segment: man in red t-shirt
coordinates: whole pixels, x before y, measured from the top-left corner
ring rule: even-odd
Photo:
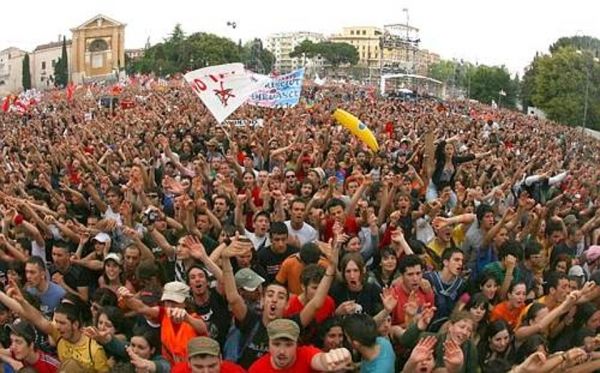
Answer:
[[[300,278],[303,292],[299,295],[294,294],[290,298],[286,309],[284,313],[284,317],[289,318],[300,313],[308,302],[313,299],[317,291],[319,285],[325,274],[325,269],[318,265],[314,264],[310,264],[303,269]],[[317,333],[317,326],[333,315],[336,309],[335,302],[331,296],[327,295],[324,300],[324,302],[316,311],[314,322],[304,329],[301,338],[302,342],[314,340]]]
[[[405,327],[409,324],[412,318],[418,310],[427,304],[434,305],[435,300],[433,291],[428,281],[423,278],[423,263],[417,255],[412,254],[403,256],[398,263],[398,269],[401,275],[393,284],[397,300],[397,305],[392,315],[392,321],[394,325],[399,325]]]
[[[325,353],[318,349],[312,346],[298,346],[297,342],[300,332],[300,328],[294,321],[287,319],[276,319],[268,324],[267,329],[269,340],[269,352],[251,365],[249,369],[249,373],[308,373],[320,371],[325,372],[335,371],[349,367],[352,361],[350,352],[345,348],[335,349]]]
[[[236,364],[221,359],[220,347],[218,342],[213,339],[206,337],[196,337],[189,341],[188,346],[188,361],[175,364],[172,369],[172,373],[194,373],[198,372],[209,373],[245,373],[245,370]]]
[[[327,203],[326,208],[329,216],[323,220],[321,234],[324,242],[328,242],[333,236],[333,227],[336,222],[342,225],[344,233],[352,236],[357,235],[360,229],[360,222],[354,216],[357,201],[353,199],[347,208],[342,200],[337,198],[333,198]],[[364,192],[365,188],[361,186],[359,189],[360,193]]]
[[[10,341],[11,339],[10,349],[0,351],[4,355],[22,363],[24,367],[32,367],[36,372],[43,373],[53,373],[57,372],[60,365],[59,360],[43,352],[38,350],[34,347],[34,343],[36,334],[33,326],[25,321],[18,321],[9,326],[10,330]]]

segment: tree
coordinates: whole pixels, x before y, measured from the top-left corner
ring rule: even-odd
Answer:
[[[54,67],[54,73],[55,85],[58,87],[64,87],[68,84],[69,78],[68,61],[66,45],[66,39],[67,38],[63,37],[62,49],[61,56],[56,63]]]
[[[539,58],[536,65],[537,69],[534,79],[532,98],[532,102],[546,113],[550,119],[570,125],[582,125],[586,101],[585,90],[589,90],[587,100],[588,105],[586,122],[597,128],[600,118],[600,96],[597,88],[600,84],[600,68],[594,63],[593,56],[589,53],[580,54],[572,47],[563,47],[558,49],[552,54]]]
[[[516,97],[517,89],[507,70],[504,66],[493,66],[479,65],[474,70],[470,79],[470,96],[476,100],[490,104],[492,100],[497,101],[504,107],[514,107],[516,102]],[[499,95],[502,90],[507,96]]]
[[[457,63],[454,61],[444,60],[440,60],[439,62],[432,64],[429,68],[428,76],[432,78],[446,83],[447,83],[452,81],[456,70]]]
[[[594,128],[600,128],[600,93],[598,88],[600,84],[600,65],[596,61],[600,47],[600,40],[589,36],[560,37],[548,47],[550,54],[542,55],[536,54],[526,70],[520,85],[522,103],[525,109],[529,106],[535,106],[543,110],[549,119],[569,125],[581,125],[585,122],[586,126]]]
[[[262,40],[255,38],[255,39],[245,44],[242,49],[242,61],[249,70],[262,74],[266,74],[270,72],[275,61],[275,56],[269,51],[263,48]]]
[[[290,57],[294,58],[303,56],[307,58],[312,58],[316,56],[320,56],[329,62],[334,68],[344,64],[354,65],[358,62],[359,58],[358,52],[354,46],[347,43],[325,42],[316,43],[316,44],[309,40],[304,40],[301,44],[295,47],[292,53],[290,53]]]
[[[318,53],[318,49],[317,44],[313,43],[311,40],[305,39],[298,45],[294,49],[289,55],[289,56],[293,58],[302,57],[311,58],[315,57]]]
[[[317,43],[317,54],[329,62],[334,68],[344,64],[355,65],[359,60],[359,56],[358,52],[354,46],[347,43],[325,42]]]
[[[28,90],[31,89],[31,79],[30,62],[30,58],[28,53],[26,53],[23,59],[22,64],[22,85],[24,90]]]

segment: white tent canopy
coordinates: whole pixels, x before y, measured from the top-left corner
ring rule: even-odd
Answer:
[[[392,79],[401,79],[414,82],[418,82],[418,84],[425,85],[434,85],[440,88],[443,86],[443,82],[439,81],[435,79],[420,75],[412,74],[389,74],[381,76],[380,85],[380,91],[382,95],[385,95],[386,81]]]

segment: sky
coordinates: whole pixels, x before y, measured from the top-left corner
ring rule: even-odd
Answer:
[[[71,35],[71,29],[100,13],[126,24],[125,35],[125,49],[142,48],[149,36],[152,45],[167,36],[176,24],[180,23],[186,33],[207,32],[245,41],[257,37],[264,38],[273,33],[282,32],[305,31],[319,32],[328,35],[339,33],[344,26],[379,26],[407,22],[403,8],[408,9],[409,23],[420,29],[421,47],[437,53],[446,59],[455,58],[486,65],[505,65],[511,73],[522,73],[537,51],[548,52],[548,46],[561,36],[588,35],[600,38],[600,24],[597,20],[600,9],[600,2],[579,0],[559,1],[505,0],[501,1],[475,0],[376,0],[360,1],[354,0],[336,1],[314,0],[291,1],[253,0],[207,0],[129,1],[125,0],[51,1],[30,0],[25,3],[14,1],[3,2],[0,26],[0,50],[12,46],[31,51],[38,45],[57,40],[59,35]],[[237,23],[237,29],[226,26],[229,20]]]

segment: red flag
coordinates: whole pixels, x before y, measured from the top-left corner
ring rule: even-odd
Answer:
[[[115,95],[119,95],[121,93],[122,89],[119,84],[115,84],[112,88],[112,94]]]
[[[66,97],[68,101],[72,101],[74,92],[75,90],[75,86],[72,82],[68,84],[66,88]]]
[[[2,106],[2,111],[7,113],[10,107],[11,96],[9,95],[5,97]]]
[[[28,106],[24,103],[17,97],[15,97],[13,103],[14,107],[15,105],[17,110],[18,111],[22,113],[26,112],[28,110]]]

